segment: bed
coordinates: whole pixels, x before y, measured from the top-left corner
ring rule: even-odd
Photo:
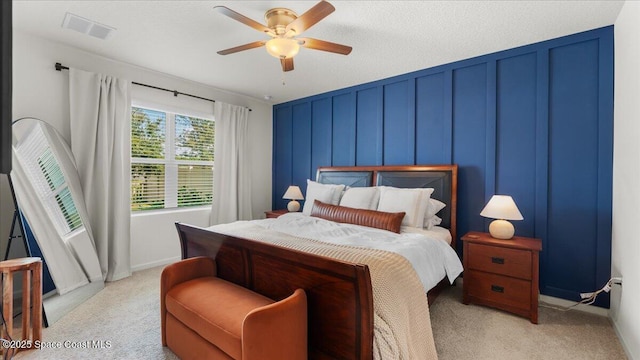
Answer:
[[[398,255],[383,251],[342,246],[334,247],[291,235],[276,232],[265,235],[248,222],[238,225],[224,225],[213,227],[216,231],[177,223],[182,249],[182,257],[209,256],[216,259],[219,277],[250,289],[276,300],[282,299],[298,287],[307,291],[309,315],[309,359],[367,359],[395,357],[401,353],[410,357],[418,350],[436,359],[427,307],[421,280],[408,262]],[[434,188],[431,197],[447,204],[437,215],[443,220],[439,226],[449,230],[451,241],[450,246],[455,250],[456,234],[456,201],[457,165],[426,166],[321,167],[317,170],[316,181],[323,184],[341,184],[353,187],[388,186],[398,188]],[[399,332],[388,339],[381,332],[395,332],[393,328],[378,325],[384,321],[391,324],[411,322],[407,332]],[[449,285],[450,279],[446,276],[428,292],[428,301],[432,302],[442,288]],[[403,281],[394,281],[394,275],[390,269],[403,274]],[[288,221],[299,221],[291,214]],[[384,307],[379,304],[395,304]],[[423,346],[427,349],[414,349]]]

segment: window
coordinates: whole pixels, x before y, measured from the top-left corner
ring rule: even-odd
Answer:
[[[132,107],[131,134],[131,209],[134,211],[206,205],[211,204],[213,195],[214,137],[216,123],[212,120],[137,107]]]
[[[65,236],[83,227],[82,221],[76,207],[59,162],[56,156],[49,145],[48,139],[38,124],[32,130],[16,152],[20,156],[31,181],[46,210],[60,235]]]

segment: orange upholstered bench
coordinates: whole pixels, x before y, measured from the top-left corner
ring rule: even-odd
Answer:
[[[216,262],[209,257],[197,257],[184,260],[168,266],[163,270],[161,278],[161,306],[162,346],[167,346],[182,359],[235,359],[240,360],[307,359],[307,307],[305,291],[298,289],[289,297],[277,302],[252,291],[216,277]]]

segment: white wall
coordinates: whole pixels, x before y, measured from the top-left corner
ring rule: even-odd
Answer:
[[[60,61],[63,65],[90,71],[108,74],[140,82],[222,101],[251,108],[249,134],[251,144],[253,207],[253,218],[264,217],[264,211],[271,208],[272,120],[271,105],[259,100],[193,82],[91,54],[78,49],[20,32],[13,33],[13,118],[34,117],[47,121],[58,129],[65,138],[69,139],[69,117],[68,72],[56,72],[53,65]],[[134,270],[170,262],[180,257],[179,241],[174,225],[175,220],[202,226],[207,225],[209,209],[198,210],[169,212],[165,211],[133,216],[131,224],[132,243],[131,264]],[[208,102],[182,97],[175,99],[171,93],[159,91],[144,91],[134,85],[132,92],[144,95],[146,99],[157,103],[170,102],[199,102],[198,107],[213,106]],[[6,181],[0,181],[0,194],[2,201],[2,212],[0,216],[0,230],[4,231],[10,211],[5,211],[5,199],[11,199]]]
[[[610,314],[619,337],[630,359],[640,359],[640,269],[640,239],[638,232],[640,221],[640,140],[640,75],[640,2],[626,1],[615,23],[615,79],[613,203],[612,276],[623,276],[623,286],[615,286],[612,293]]]

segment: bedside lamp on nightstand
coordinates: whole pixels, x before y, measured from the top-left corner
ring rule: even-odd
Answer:
[[[288,203],[287,208],[289,212],[295,212],[299,211],[300,207],[300,203],[295,200],[303,200],[304,198],[300,189],[298,186],[289,186],[287,190],[283,196],[283,199],[287,199],[292,200]]]
[[[502,239],[511,239],[515,232],[514,227],[508,220],[523,220],[523,217],[511,196],[505,195],[494,195],[479,214],[484,217],[496,219],[497,220],[492,221],[489,227],[489,232],[493,238]]]

